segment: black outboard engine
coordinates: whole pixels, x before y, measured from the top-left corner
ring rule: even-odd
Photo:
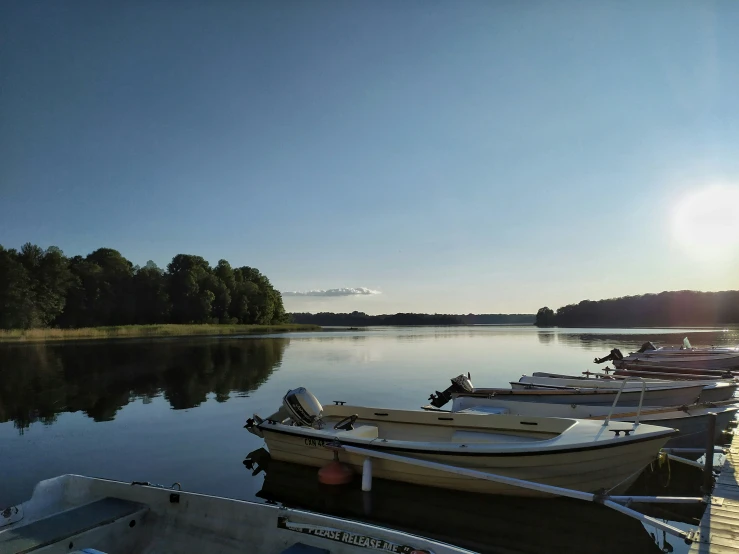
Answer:
[[[645,342],[640,348],[637,352],[638,353],[643,353],[647,351],[653,350],[657,350],[656,349],[655,345],[651,342]]]
[[[609,361],[614,361],[614,362],[618,361],[623,360],[623,356],[619,349],[614,348],[608,355],[602,358],[595,358],[593,363],[600,364]]]
[[[469,373],[466,375],[462,374],[452,379],[451,380],[452,385],[442,392],[438,391],[434,394],[431,394],[429,398],[431,405],[437,408],[440,408],[450,401],[453,393],[458,392],[474,392],[474,387],[471,382],[471,377]]]

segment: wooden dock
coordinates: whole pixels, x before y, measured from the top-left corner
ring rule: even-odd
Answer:
[[[719,476],[716,482],[710,504],[707,508],[701,520],[697,540],[692,544],[689,554],[739,554],[739,484],[736,471],[739,466],[739,431],[736,431],[729,448]]]

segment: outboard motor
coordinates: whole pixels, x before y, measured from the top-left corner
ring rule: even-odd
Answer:
[[[466,375],[462,374],[452,379],[451,380],[451,386],[442,392],[438,391],[434,394],[431,394],[429,398],[431,405],[437,408],[440,408],[450,401],[453,393],[458,392],[474,392],[474,386],[472,385],[470,373]]]
[[[637,352],[638,353],[642,353],[653,350],[657,350],[656,349],[655,345],[651,342],[648,341],[643,344]]]
[[[595,358],[593,363],[600,364],[611,360],[615,362],[623,360],[623,356],[619,349],[614,348],[608,355],[602,358]]]
[[[304,426],[313,426],[322,416],[323,408],[317,398],[304,387],[300,387],[288,391],[283,399],[283,407],[288,412],[289,416],[297,425]]]

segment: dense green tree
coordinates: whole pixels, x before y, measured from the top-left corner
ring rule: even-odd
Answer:
[[[19,259],[27,270],[33,292],[35,317],[38,325],[45,326],[54,321],[63,312],[66,302],[66,295],[72,279],[67,260],[60,249],[56,247],[50,247],[45,251],[38,246],[27,243],[21,248]]]
[[[173,258],[172,262],[167,266],[170,280],[169,289],[173,305],[172,316],[175,323],[211,323],[213,304],[215,300],[215,294],[207,288],[211,271],[209,265],[205,259],[199,256],[179,254]]]
[[[549,327],[555,325],[555,314],[553,310],[547,307],[543,307],[538,310],[536,316],[535,325],[539,327]]]
[[[133,273],[133,264],[114,249],[100,248],[87,256],[85,260],[100,267],[97,285],[98,294],[92,306],[94,313],[94,320],[100,325],[131,324],[134,319],[134,304],[131,300],[131,292]]]
[[[213,274],[209,274],[203,280],[201,285],[204,290],[212,294],[211,305],[211,316],[215,322],[226,323],[230,321],[229,313],[229,309],[231,301],[231,294],[225,283]]]
[[[79,256],[75,256],[69,260],[69,267],[71,275],[71,281],[66,296],[65,309],[55,322],[62,327],[84,327],[100,325],[96,318],[96,308],[100,293],[99,286],[101,269],[97,264],[90,262]]]
[[[19,259],[18,253],[13,249],[7,250],[0,246],[0,328],[27,328],[39,325],[40,323],[35,305],[35,297],[30,277],[26,269]]]
[[[211,268],[206,260],[199,256],[181,254],[174,256],[165,273],[150,260],[143,268],[134,265],[114,249],[100,248],[85,257],[77,256],[67,259],[59,248],[53,246],[45,250],[28,242],[19,251],[0,248],[0,328],[24,328],[53,325],[64,327],[76,327],[138,323],[280,323],[287,319],[280,294],[257,269],[248,267],[233,269],[226,260],[220,260],[215,268]]]
[[[135,322],[140,324],[168,323],[172,307],[167,286],[167,280],[163,271],[150,261],[144,267],[137,270],[133,278],[133,297],[135,304]]]
[[[273,288],[267,277],[255,268],[245,266],[236,270],[243,280],[247,301],[248,323],[259,324],[272,324],[281,323],[287,320],[287,315],[285,314],[281,295],[277,290]]]
[[[596,301],[587,300],[561,307],[556,311],[553,324],[562,327],[627,327],[644,326],[648,327],[711,326],[739,323],[739,291],[708,292],[690,291],[673,291],[656,294],[649,294]]]

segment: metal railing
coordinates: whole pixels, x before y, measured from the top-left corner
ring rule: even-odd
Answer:
[[[602,426],[608,426],[621,395],[627,382],[632,381],[641,382],[642,386],[641,391],[637,414],[634,424],[634,428],[639,425],[644,396],[646,389],[646,381],[639,378],[627,378],[623,380],[609,412]]]

